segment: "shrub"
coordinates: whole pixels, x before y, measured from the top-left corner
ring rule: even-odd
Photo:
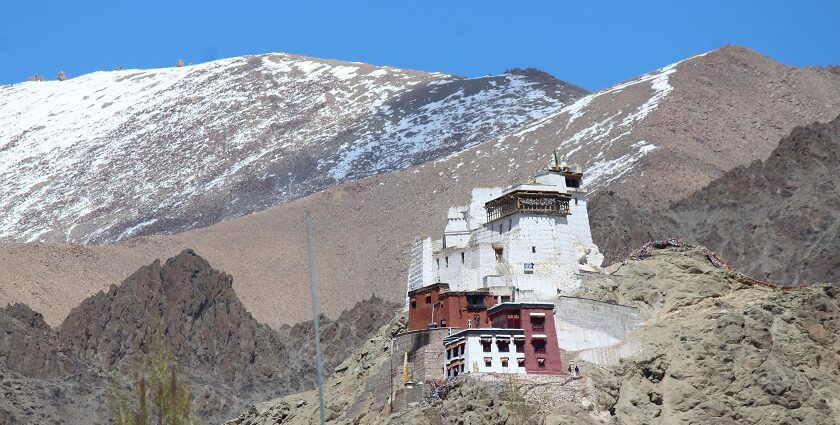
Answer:
[[[164,341],[159,330],[155,335],[152,346],[133,373],[132,390],[130,395],[126,394],[118,384],[120,380],[116,378],[116,384],[111,399],[111,420],[116,425],[151,425],[155,424],[176,425],[191,425],[196,423],[193,417],[191,396],[184,382],[178,374],[176,363],[170,349]]]
[[[183,67],[184,65],[184,61],[182,59],[178,59],[176,62],[176,67]]]
[[[62,69],[57,75],[57,77],[56,77],[58,81],[63,81],[67,80],[67,77],[64,71]]]

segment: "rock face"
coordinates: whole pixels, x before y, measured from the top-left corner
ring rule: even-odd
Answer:
[[[450,388],[448,400],[421,404],[407,411],[389,412],[385,402],[389,390],[377,384],[387,377],[388,337],[404,328],[398,320],[383,329],[342,365],[342,370],[326,383],[329,416],[334,423],[428,423],[443,424],[466,423],[506,424],[515,423],[553,424],[788,423],[817,424],[834,423],[840,412],[840,287],[828,285],[783,289],[749,284],[742,276],[715,266],[702,250],[684,246],[651,251],[651,256],[642,260],[630,260],[613,271],[613,278],[595,281],[578,295],[638,306],[647,320],[631,335],[639,344],[640,350],[614,367],[601,367],[580,362],[583,377],[570,392],[552,388],[547,398],[535,402],[530,388],[521,392],[521,398],[512,393],[515,381],[496,385],[465,376]],[[255,405],[229,425],[307,424],[317,417],[317,394],[310,391]]]
[[[840,116],[827,123],[815,123],[793,129],[779,144],[766,160],[735,168],[696,192],[667,208],[651,209],[636,208],[616,192],[602,193],[592,202],[593,236],[615,260],[628,253],[628,247],[637,246],[651,240],[669,237],[678,237],[711,247],[741,270],[756,277],[782,283],[840,282],[840,178]]]
[[[99,414],[104,423],[108,374],[116,371],[128,374],[138,358],[149,350],[156,332],[162,332],[185,375],[195,398],[196,410],[203,419],[217,422],[230,416],[249,402],[313,387],[315,372],[312,322],[283,327],[276,331],[256,321],[244,308],[233,290],[231,276],[214,269],[193,251],[187,250],[163,263],[157,261],[140,269],[123,282],[86,300],[72,311],[57,330],[50,329],[39,314],[22,305],[10,306],[0,311],[0,323],[8,336],[0,339],[0,365],[19,388],[11,399],[27,399],[10,405],[0,404],[0,408],[22,421],[29,416],[25,406],[42,404],[45,408],[40,420],[50,420],[64,410],[68,410],[67,423],[84,423],[85,410]],[[364,340],[394,313],[396,306],[376,298],[372,298],[343,313],[336,322],[323,317],[322,344],[327,375],[347,355],[351,347]],[[43,395],[37,387],[55,387],[57,396]],[[79,393],[79,386],[86,386],[95,392]],[[77,409],[73,398],[80,399]]]

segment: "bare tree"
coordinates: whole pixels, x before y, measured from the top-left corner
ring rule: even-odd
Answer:
[[[62,70],[58,72],[57,79],[59,81],[63,81],[67,80],[67,77],[64,71]]]

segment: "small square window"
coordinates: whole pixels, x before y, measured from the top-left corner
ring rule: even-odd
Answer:
[[[500,352],[509,352],[509,342],[500,340],[501,341],[497,341],[497,345],[499,353]]]
[[[517,341],[515,342],[516,352],[519,353],[524,353],[525,349],[524,351],[525,344],[524,341]]]
[[[532,253],[536,253],[536,246],[532,246]]]
[[[543,358],[538,358],[537,361],[538,367],[541,368],[545,368],[545,359]]]
[[[531,326],[533,331],[537,332],[541,332],[545,330],[545,318],[543,317],[531,317]]]
[[[491,342],[489,341],[482,341],[483,352],[491,352]]]
[[[525,359],[523,358],[518,358],[517,361],[518,367],[525,367]]]
[[[425,297],[425,303],[427,304],[431,304],[432,300],[431,294],[427,294]]]
[[[533,339],[532,344],[536,353],[545,353],[546,351],[546,341],[544,340],[534,340]]]
[[[509,363],[509,358],[505,357],[503,357],[500,359],[501,365],[502,367],[507,368]]]
[[[484,359],[485,367],[492,367],[492,358],[490,357],[485,357]]]
[[[412,309],[416,309],[416,299],[412,299],[411,302],[411,307]]]

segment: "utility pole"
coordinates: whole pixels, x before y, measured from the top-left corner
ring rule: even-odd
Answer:
[[[315,263],[312,216],[311,211],[307,210],[306,215],[306,219],[309,266],[311,289],[312,307],[315,337],[317,386],[318,384],[319,401],[320,423],[325,425],[324,395],[323,392],[323,383],[322,362],[320,342],[319,314],[317,291],[317,277]]]

